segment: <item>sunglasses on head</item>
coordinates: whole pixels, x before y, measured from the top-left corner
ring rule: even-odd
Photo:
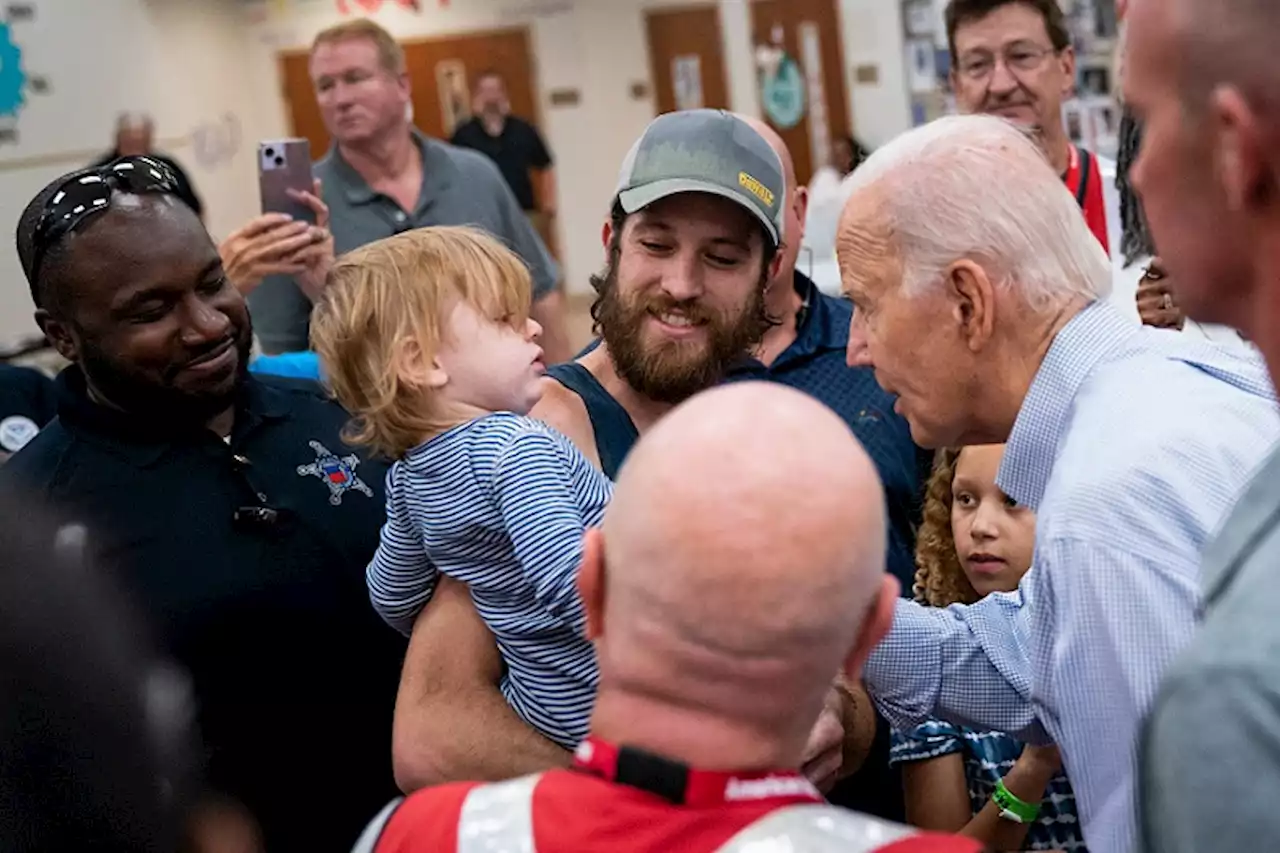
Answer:
[[[164,164],[148,156],[132,156],[118,159],[107,165],[73,177],[61,186],[48,200],[40,216],[33,235],[31,280],[37,282],[41,265],[51,249],[96,214],[109,209],[113,192],[135,194],[177,194],[178,186],[172,171]]]

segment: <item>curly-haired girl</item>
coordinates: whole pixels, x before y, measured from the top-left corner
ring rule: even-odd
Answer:
[[[1055,746],[1027,746],[1002,733],[970,729],[932,720],[908,732],[894,732],[890,763],[901,766],[908,821],[923,828],[960,833],[979,839],[994,850],[1085,850],[1073,795]],[[995,483],[1004,446],[998,445],[939,451],[926,494],[923,521],[918,537],[915,596],[921,603],[938,607],[971,603],[988,594],[1013,591],[1031,566],[1035,531],[1035,513],[1011,500]]]

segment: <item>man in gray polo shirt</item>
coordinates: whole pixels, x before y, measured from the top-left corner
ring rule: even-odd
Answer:
[[[410,92],[403,52],[391,35],[371,20],[359,19],[328,28],[316,37],[311,53],[310,70],[320,111],[335,146],[313,169],[329,211],[335,252],[340,254],[370,242],[414,228],[435,225],[478,225],[503,240],[529,264],[535,282],[533,316],[544,328],[542,344],[549,363],[571,356],[564,333],[563,298],[557,290],[558,269],[493,163],[479,153],[460,149],[422,135],[409,121]],[[311,302],[289,277],[271,276],[249,296],[255,327],[262,349],[274,353],[306,349]]]

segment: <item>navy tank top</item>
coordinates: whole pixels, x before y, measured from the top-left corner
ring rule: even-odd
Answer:
[[[620,403],[608,393],[589,370],[574,361],[548,367],[547,374],[582,399],[591,421],[598,454],[603,473],[612,480],[638,438],[638,432],[629,415]]]

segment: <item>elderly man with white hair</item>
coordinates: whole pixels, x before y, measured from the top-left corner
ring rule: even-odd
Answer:
[[[1076,792],[1085,838],[1092,853],[1124,853],[1132,848],[1135,737],[1166,666],[1191,637],[1196,619],[1200,554],[1253,470],[1280,433],[1271,386],[1258,360],[1163,331],[1135,326],[1105,301],[1111,282],[1111,266],[1068,193],[1032,141],[1001,119],[974,116],[944,119],[907,134],[871,157],[858,171],[837,239],[843,286],[856,305],[849,346],[850,365],[872,365],[921,445],[932,447],[1008,442],[997,482],[1006,495],[1038,512],[1034,564],[1017,592],[939,611],[900,601],[892,631],[867,668],[867,683],[886,717],[903,729],[935,715],[959,724],[1003,731],[1030,743],[1058,743]]]

